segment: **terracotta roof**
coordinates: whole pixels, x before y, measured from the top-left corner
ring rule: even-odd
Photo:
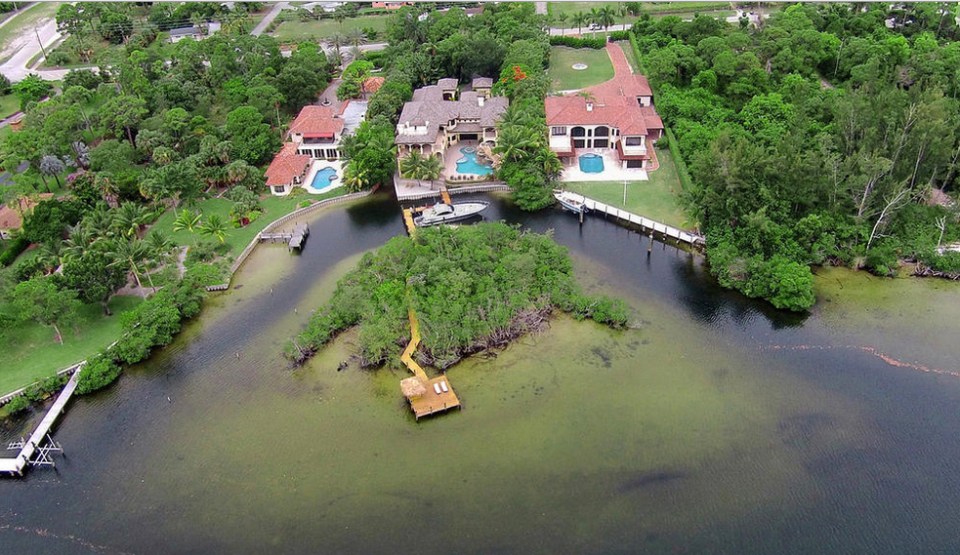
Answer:
[[[22,197],[19,200],[20,208],[10,207],[5,204],[0,207],[0,229],[7,230],[11,230],[20,229],[22,225],[22,220],[19,212],[29,213],[37,204],[32,198]],[[44,193],[37,196],[41,200],[48,200],[54,196],[50,193]]]
[[[303,108],[295,119],[291,124],[289,130],[290,134],[340,133],[344,126],[344,120],[335,117],[335,113],[331,108],[322,106],[310,105]]]
[[[364,80],[361,86],[361,90],[363,93],[372,94],[378,91],[381,87],[385,81],[385,78],[380,76],[373,76],[375,77],[370,77]]]
[[[266,171],[266,185],[270,187],[278,185],[286,185],[292,183],[294,177],[303,175],[306,171],[311,161],[311,156],[305,155],[297,154],[297,143],[285,143],[280,151],[274,158]]]

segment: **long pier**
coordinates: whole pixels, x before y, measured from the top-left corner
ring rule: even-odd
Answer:
[[[76,389],[80,374],[80,368],[77,368],[53,404],[33,432],[30,437],[22,446],[17,456],[13,458],[6,458],[0,459],[0,473],[10,475],[22,476],[25,468],[32,462],[32,458],[41,447],[57,420],[62,413]]]
[[[602,203],[581,195],[567,191],[567,193],[582,201],[585,207],[590,211],[599,212],[634,225],[651,232],[660,234],[664,237],[669,237],[679,242],[685,243],[701,249],[705,244],[705,240],[703,236],[673,227],[663,223]]]

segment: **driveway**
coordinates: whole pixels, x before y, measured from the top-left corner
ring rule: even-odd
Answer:
[[[251,32],[251,35],[256,36],[263,34],[272,21],[279,15],[281,11],[289,6],[288,2],[277,2],[270,11],[254,28]]]
[[[18,82],[24,78],[30,73],[36,73],[46,80],[61,80],[68,70],[31,70],[27,66],[30,60],[41,53],[41,42],[47,51],[62,38],[58,31],[55,19],[51,17],[39,20],[36,29],[28,28],[21,30],[20,35],[13,39],[2,55],[8,55],[13,52],[12,56],[0,66],[0,72],[13,82]]]

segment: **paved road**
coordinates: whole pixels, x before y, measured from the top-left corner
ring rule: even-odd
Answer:
[[[62,79],[68,70],[32,70],[27,67],[28,62],[41,52],[40,42],[44,48],[49,50],[61,37],[54,18],[50,17],[38,20],[36,30],[32,27],[23,29],[19,35],[10,44],[5,52],[16,51],[4,64],[0,65],[0,72],[13,82],[18,82],[31,73],[36,73],[47,80],[53,80]]]
[[[258,36],[262,34],[270,24],[280,13],[283,9],[289,6],[288,2],[277,2],[270,11],[254,28],[250,33],[254,36]]]

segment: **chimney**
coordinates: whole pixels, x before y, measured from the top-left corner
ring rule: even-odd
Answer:
[[[586,104],[586,111],[591,112],[592,112],[593,108],[593,102],[591,101],[587,101]]]
[[[485,100],[483,96],[477,96],[477,100],[479,108],[484,106],[484,102]]]

